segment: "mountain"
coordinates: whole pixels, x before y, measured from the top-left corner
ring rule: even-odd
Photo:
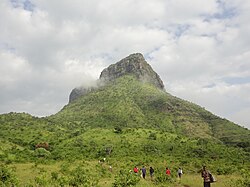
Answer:
[[[102,71],[99,80],[97,80],[97,87],[93,88],[75,88],[70,95],[70,103],[54,116],[48,117],[52,119],[63,120],[64,123],[73,121],[80,124],[93,127],[107,127],[112,128],[118,126],[122,128],[151,128],[163,130],[167,132],[178,133],[189,137],[208,138],[223,142],[231,145],[243,147],[248,150],[250,146],[250,134],[248,130],[229,121],[221,118],[204,109],[204,108],[192,103],[173,96],[165,91],[163,82],[158,75],[145,60],[141,53],[132,54],[116,63],[111,65]]]
[[[160,89],[164,90],[164,86],[162,81],[159,76],[145,60],[142,54],[138,53],[134,53],[136,54],[132,54],[116,63],[111,65],[107,68],[102,71],[99,79],[96,83],[97,86],[99,86],[115,80],[116,79],[125,75],[132,75],[142,82],[150,83],[151,84]],[[70,92],[69,102],[70,102],[76,99],[82,95],[84,95],[88,93],[96,88],[96,86],[92,86],[94,87],[86,87],[88,88],[82,87],[73,89],[71,93]]]
[[[166,180],[160,171],[164,171],[166,166],[170,166],[173,171],[181,166],[187,170],[186,174],[190,173],[196,176],[202,164],[208,164],[212,171],[218,175],[237,174],[240,170],[245,171],[250,168],[250,131],[234,123],[213,114],[202,107],[174,96],[166,92],[162,81],[159,76],[145,60],[142,54],[137,53],[131,55],[108,67],[102,71],[100,77],[92,87],[82,87],[73,89],[70,95],[70,101],[57,113],[48,117],[38,118],[25,113],[10,113],[0,115],[0,167],[2,163],[16,167],[18,176],[22,181],[23,186],[41,186],[45,184],[49,186],[79,186],[75,181],[95,181],[102,180],[100,186],[111,186],[110,180],[120,181],[114,176],[117,172],[122,175],[122,171],[128,171],[136,165],[140,166],[144,165],[149,166],[153,165],[156,169],[155,180],[165,186]],[[100,165],[96,161],[107,157],[107,162]],[[114,167],[114,173],[106,172],[110,164]],[[33,184],[27,184],[31,180]],[[7,182],[5,186],[11,186]],[[80,176],[84,177],[78,180]],[[127,176],[131,176],[129,172]],[[218,181],[218,185],[222,184]]]
[[[160,89],[164,89],[163,81],[161,80],[159,76],[145,60],[142,54],[138,53],[134,54],[132,54],[127,57],[116,63],[111,65],[107,68],[102,71],[100,76],[100,80],[102,80],[105,82],[109,82],[114,80],[125,75],[132,75],[142,82],[149,83]]]

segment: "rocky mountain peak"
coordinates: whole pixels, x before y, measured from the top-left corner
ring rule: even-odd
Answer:
[[[131,74],[137,77],[140,81],[150,83],[161,89],[165,89],[162,81],[159,76],[146,61],[141,53],[134,53],[136,54],[132,54],[116,63],[111,65],[107,68],[106,68],[101,72],[100,79],[101,80],[106,82],[111,81],[124,75]]]
[[[143,82],[149,83],[155,86],[160,89],[164,90],[164,86],[162,81],[159,76],[146,61],[141,53],[135,53],[128,56],[114,64],[113,64],[106,68],[101,72],[99,80],[97,81],[97,85],[99,84],[104,85],[101,83],[107,83],[125,75],[133,75],[139,80]],[[77,88],[73,89],[71,93],[69,98],[69,102],[70,102],[76,99],[82,95],[84,95],[88,93],[97,88],[98,87],[89,87],[87,88],[83,87],[79,87],[81,88]]]

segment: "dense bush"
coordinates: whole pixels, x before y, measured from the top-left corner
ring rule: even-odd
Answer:
[[[164,173],[159,173],[155,175],[155,178],[154,183],[157,184],[167,184],[165,183],[170,184],[175,182],[175,178],[174,178],[171,176],[167,175]]]
[[[152,140],[156,140],[157,138],[156,133],[150,133],[148,138]]]
[[[237,186],[238,187],[249,187],[250,185],[250,171],[248,170],[249,171],[245,170],[243,170],[241,171],[242,179],[237,180],[236,184]]]
[[[35,177],[35,182],[38,186],[42,186],[46,187],[50,185],[51,183],[51,181],[50,181],[46,172],[42,172],[40,175]]]
[[[250,171],[248,170],[242,169],[241,172],[241,177],[236,179],[233,179],[228,182],[227,181],[227,186],[232,187],[250,187]]]
[[[66,186],[85,187],[97,187],[99,181],[98,177],[93,175],[90,171],[86,169],[81,165],[71,170],[68,168],[67,170],[63,169],[63,171],[59,172],[51,172],[50,175],[47,171],[43,170],[42,170],[39,175],[35,177],[35,184],[39,186],[49,187],[52,186],[61,186],[59,187]],[[65,167],[66,165],[62,166]]]
[[[115,180],[113,184],[113,187],[127,187],[134,186],[139,182],[140,178],[136,175],[130,171],[128,170],[120,170],[118,174],[115,176]]]
[[[35,156],[39,157],[43,157],[47,158],[48,157],[52,154],[44,148],[37,148],[35,151]]]
[[[232,166],[219,166],[221,167],[217,168],[216,173],[219,175],[224,175],[233,174],[231,173],[235,172],[235,168]]]
[[[122,132],[122,128],[118,126],[117,125],[114,129],[114,132],[118,134],[121,134]]]
[[[92,187],[96,187],[98,185],[99,179],[98,181],[97,177],[91,175],[89,170],[85,170],[80,166],[71,171],[70,176],[69,185],[71,186],[75,186]]]
[[[0,165],[0,186],[4,186],[8,187],[11,186],[16,186],[18,184],[18,180],[14,173],[13,168],[11,168],[5,165],[1,164]]]

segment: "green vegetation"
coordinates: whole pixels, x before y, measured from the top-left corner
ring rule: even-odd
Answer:
[[[0,166],[0,186],[7,186],[18,185],[18,180],[15,175],[14,173],[14,169],[2,164]]]
[[[23,113],[12,113],[0,115],[0,145],[1,185],[32,186],[151,186],[198,186],[202,183],[199,171],[203,164],[207,165],[210,170],[220,179],[214,186],[249,186],[249,172],[250,162],[250,131],[227,120],[219,118],[198,105],[177,98],[148,84],[143,84],[132,76],[123,76],[106,85],[99,88],[73,101],[56,114],[48,117],[39,118]],[[155,175],[152,181],[149,176],[144,180],[130,172],[136,164],[140,168],[143,164],[148,168],[152,165],[155,169]],[[181,181],[175,177],[178,167],[183,167],[184,175]],[[165,167],[170,167],[173,173],[172,177],[168,178],[165,174]]]

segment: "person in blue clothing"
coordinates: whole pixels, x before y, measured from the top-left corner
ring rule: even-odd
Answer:
[[[146,174],[146,169],[144,165],[141,170],[142,172],[142,176],[145,180]]]

